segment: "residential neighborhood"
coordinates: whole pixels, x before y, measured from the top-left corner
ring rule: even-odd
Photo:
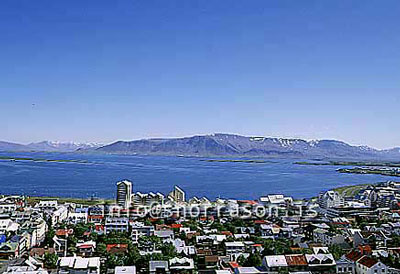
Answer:
[[[112,273],[119,274],[152,273],[256,274],[267,273],[290,273],[295,274],[318,273],[346,273],[350,274],[385,273],[400,273],[400,183],[391,181],[363,187],[352,196],[332,190],[321,193],[315,198],[299,200],[279,194],[272,194],[253,200],[218,199],[211,201],[205,197],[187,197],[185,191],[177,185],[169,194],[133,192],[133,183],[126,180],[117,183],[116,202],[85,201],[81,203],[61,202],[57,199],[45,199],[20,196],[3,196],[0,200],[0,244],[1,272],[10,274],[87,273]]]

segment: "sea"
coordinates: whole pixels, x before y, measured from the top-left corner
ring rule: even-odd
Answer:
[[[169,193],[176,184],[186,191],[188,197],[206,197],[210,199],[220,198],[243,199],[255,199],[268,194],[283,194],[292,196],[296,198],[308,198],[317,196],[319,192],[342,186],[369,183],[383,182],[397,178],[378,175],[354,174],[347,174],[336,172],[337,166],[298,165],[293,163],[300,160],[286,159],[265,159],[265,163],[233,162],[213,162],[203,161],[210,158],[163,156],[111,155],[99,155],[71,153],[44,153],[32,152],[16,153],[0,152],[0,157],[7,157],[61,160],[78,160],[83,162],[56,162],[0,159],[0,194],[15,194],[35,196],[48,196],[86,198],[116,198],[116,182],[126,179],[133,183],[133,191]]]

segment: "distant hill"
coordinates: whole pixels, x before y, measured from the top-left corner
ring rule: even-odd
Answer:
[[[83,143],[65,142],[67,143],[60,142],[44,141],[35,143],[31,143],[27,145],[18,144],[16,143],[4,142],[0,141],[0,151],[31,151],[54,152],[73,152],[79,149],[90,149],[97,148],[101,146],[101,144],[91,143]]]
[[[93,143],[86,143],[66,142],[41,141],[43,142],[33,143],[31,143],[26,146],[30,150],[37,151],[68,152],[73,152],[79,149],[88,149],[97,148],[102,146],[101,144]]]
[[[269,138],[267,137],[247,137],[238,135],[226,134],[214,134],[210,135],[196,136],[190,137],[165,139],[161,138],[155,139],[146,139],[130,141],[119,141],[108,145],[93,149],[80,149],[79,151],[85,152],[89,151],[101,153],[124,154],[160,155],[193,156],[227,156],[250,157],[276,157],[331,158],[366,159],[385,159],[400,160],[400,149],[379,150],[365,146],[353,146],[341,141],[331,140],[318,140],[308,141],[300,139]]]
[[[15,143],[0,141],[0,151],[23,151],[26,147],[23,145]]]

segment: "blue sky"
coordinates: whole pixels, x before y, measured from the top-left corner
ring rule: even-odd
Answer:
[[[148,137],[171,137],[220,132],[281,137],[297,137],[309,139],[340,139],[353,144],[365,144],[380,148],[400,146],[400,1],[353,0],[322,1],[298,0],[227,1],[223,0],[159,0],[125,1],[93,0],[56,1],[2,0],[0,6],[0,139],[24,143],[43,140],[110,142]]]

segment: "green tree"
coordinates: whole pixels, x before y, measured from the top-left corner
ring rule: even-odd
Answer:
[[[46,268],[52,269],[56,268],[57,264],[58,258],[57,254],[53,253],[48,253],[47,251],[44,255],[44,259],[43,262]]]
[[[53,238],[55,236],[55,232],[53,228],[51,227],[49,227],[49,229],[46,234],[45,236],[44,245],[47,246],[53,246],[54,243]]]
[[[246,259],[243,264],[243,266],[247,267],[260,266],[262,264],[262,260],[261,256],[257,253],[251,253]]]
[[[330,253],[334,256],[335,260],[337,260],[342,257],[345,253],[341,247],[342,246],[336,245],[338,244],[334,244],[329,247],[329,249]]]
[[[105,256],[107,253],[106,244],[102,243],[98,243],[96,247],[96,253],[101,256]]]
[[[169,243],[165,244],[162,244],[160,248],[160,251],[161,249],[163,255],[168,259],[174,258],[177,255],[176,251],[175,246]]]

